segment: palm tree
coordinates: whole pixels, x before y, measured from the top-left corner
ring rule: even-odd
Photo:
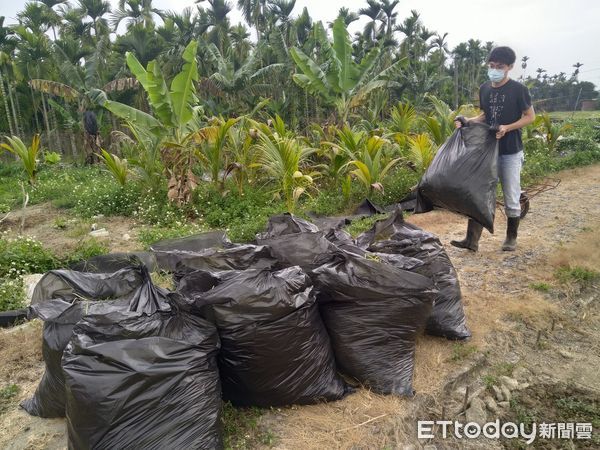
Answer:
[[[246,102],[253,107],[255,107],[254,96],[261,91],[269,95],[274,86],[264,82],[264,78],[269,74],[283,69],[286,65],[281,63],[271,64],[265,67],[261,67],[261,62],[257,57],[257,52],[250,54],[240,66],[236,68],[235,58],[224,56],[213,43],[207,45],[204,51],[205,56],[212,64],[215,69],[212,74],[208,77],[208,81],[216,87],[219,95],[225,96],[232,112],[239,108],[240,101]]]
[[[539,80],[542,76],[543,73],[547,72],[546,70],[541,68],[537,68],[536,70],[537,76],[535,77]]]
[[[347,26],[356,21],[359,20],[359,15],[354,12],[352,12],[346,7],[341,7],[338,13],[337,19],[338,18],[342,18]],[[330,27],[332,27],[334,22],[330,22]]]
[[[10,63],[10,59],[9,55],[1,51],[0,52],[0,93],[4,104],[5,112],[5,116],[7,120],[9,129],[11,136],[15,136],[19,132],[15,132],[17,124],[17,120],[15,116],[11,116],[11,112],[9,108],[9,98],[5,89],[3,72],[4,72],[6,66]],[[3,15],[0,20],[4,20]],[[9,83],[8,79],[6,83]]]
[[[523,56],[521,59],[521,66],[524,71],[527,67],[527,62],[530,58],[527,56]]]
[[[79,41],[82,46],[93,45],[93,42],[91,38],[90,31],[92,24],[84,22],[85,14],[80,8],[76,8],[67,3],[59,6],[59,14],[61,18],[62,25],[61,26],[61,36],[68,35]]]
[[[218,48],[221,53],[224,53],[224,49],[230,46],[229,36],[230,30],[230,22],[227,16],[232,10],[231,5],[225,0],[199,0],[198,3],[208,2],[211,7],[205,10],[199,7],[199,25],[202,33],[207,32],[207,37],[208,41],[214,43]]]
[[[295,19],[293,28],[295,32],[295,40],[298,46],[303,47],[309,39],[313,26],[313,22],[307,8],[305,7],[300,15]]]
[[[153,29],[155,24],[155,16],[162,18],[164,14],[162,10],[153,7],[152,0],[119,0],[119,5],[117,10],[112,14],[111,23],[115,31],[123,20],[129,25],[134,24],[140,24],[146,28]]]
[[[411,15],[404,20],[401,24],[396,27],[396,31],[399,31],[406,36],[401,45],[401,55],[405,57],[407,56],[410,64],[415,56],[415,43],[418,38],[418,34],[421,27],[419,13],[415,10],[411,10]]]
[[[92,21],[92,27],[94,31],[95,40],[98,41],[100,36],[108,33],[108,25],[107,20],[102,17],[112,12],[111,11],[110,3],[105,0],[78,0],[79,7],[84,17],[90,17]]]
[[[271,23],[269,27],[277,26],[285,38],[289,46],[293,38],[291,31],[292,31],[293,19],[291,18],[291,14],[295,6],[296,0],[269,0],[268,5],[268,9],[270,16],[267,21]]]
[[[385,30],[386,40],[391,43],[397,16],[397,12],[394,12],[394,10],[397,6],[399,4],[399,0],[380,0],[380,6],[382,14],[381,20],[385,25]]]
[[[35,2],[28,2],[22,11],[17,14],[17,18],[20,24],[26,28],[31,32],[36,33],[45,33],[50,28],[47,8],[42,4]]]
[[[247,24],[256,29],[257,35],[257,39],[260,40],[261,36],[265,29],[266,19],[267,0],[238,0],[237,5],[241,12]]]
[[[13,28],[14,33],[17,40],[16,51],[19,57],[15,60],[18,71],[29,79],[45,76],[49,69],[51,58],[50,42],[47,36],[43,33],[30,31],[29,27],[23,25],[19,25]],[[52,136],[45,96],[42,93],[40,96],[41,100],[42,112],[46,134],[47,144],[57,147],[56,143],[52,142]],[[35,97],[33,91],[31,91],[32,100],[34,111],[39,107],[39,102]]]
[[[441,75],[444,68],[446,57],[450,52],[446,38],[448,34],[447,32],[442,35],[436,33],[435,37],[431,43],[432,48],[435,49],[432,59],[437,59],[438,73]]]
[[[365,26],[363,33],[364,35],[370,42],[370,47],[374,46],[377,40],[380,30],[378,30],[378,25],[381,19],[382,10],[381,5],[377,0],[367,0],[368,7],[359,9],[358,14],[362,16],[362,15],[367,16],[370,20]],[[369,46],[369,42],[367,42],[368,47]]]
[[[584,64],[578,62],[572,66],[573,68],[574,66],[575,70],[573,73],[573,78],[576,79],[580,71],[579,70]]]
[[[130,27],[127,33],[118,37],[114,45],[115,50],[122,54],[128,51],[133,52],[141,62],[145,64],[154,59],[165,50],[165,44],[159,39],[159,35],[152,29],[146,28],[141,23]]]
[[[234,62],[234,66],[237,70],[241,65],[247,58],[252,49],[252,44],[248,39],[250,34],[247,28],[243,24],[239,23],[239,24],[231,28],[230,35],[231,46]]]
[[[57,40],[56,27],[61,24],[61,19],[54,7],[58,5],[64,5],[68,0],[36,0],[43,4],[45,8],[45,12],[47,23],[51,28],[53,33],[53,37],[56,42],[56,38]]]
[[[4,26],[5,17],[0,15],[0,92],[4,104],[6,117],[11,135],[15,135],[19,134],[19,125],[9,76],[8,75],[12,68],[13,63],[11,57],[14,50],[14,41],[12,38],[13,33],[10,28]],[[8,96],[5,87],[5,81],[8,88]],[[9,100],[11,104],[11,109],[9,109]],[[12,108],[12,117],[11,116],[11,110]]]

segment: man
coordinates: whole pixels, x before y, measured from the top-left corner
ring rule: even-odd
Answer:
[[[510,47],[495,47],[488,57],[488,76],[490,80],[481,85],[479,92],[481,115],[465,120],[465,126],[470,122],[484,122],[498,129],[496,137],[499,141],[498,172],[504,196],[505,210],[507,218],[507,229],[506,238],[502,246],[503,251],[515,251],[517,243],[517,235],[520,218],[520,173],[524,159],[521,129],[534,121],[535,115],[528,89],[520,83],[509,78],[508,73],[513,69],[516,58],[515,52]],[[477,251],[483,226],[469,218],[466,239],[459,241],[451,241],[452,246]],[[462,127],[462,121],[455,121],[456,128]]]

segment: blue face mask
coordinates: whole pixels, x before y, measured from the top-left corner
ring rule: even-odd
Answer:
[[[491,81],[496,83],[500,82],[504,79],[505,75],[505,73],[503,70],[490,68],[488,70],[488,76]]]

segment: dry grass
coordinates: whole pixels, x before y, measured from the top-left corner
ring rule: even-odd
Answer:
[[[41,350],[42,335],[42,323],[39,321],[32,321],[14,329],[0,330],[0,368],[0,383],[4,384],[13,383],[18,384],[25,381],[37,380],[39,374],[35,373],[43,362]]]

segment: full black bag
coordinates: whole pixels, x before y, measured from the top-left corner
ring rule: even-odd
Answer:
[[[200,318],[174,308],[172,312],[158,311],[149,315],[125,311],[113,311],[107,314],[88,315],[75,326],[73,338],[65,350],[62,362],[65,375],[67,399],[67,424],[70,448],[77,449],[202,449],[222,449],[220,423],[221,395],[216,356],[219,344],[217,332],[213,325]]]
[[[158,270],[156,258],[152,252],[134,252],[132,253],[113,253],[102,255],[97,255],[86,260],[78,261],[69,266],[73,270],[84,272],[109,273],[113,273],[119,270],[141,264],[145,265],[151,273]]]
[[[193,272],[182,278],[178,292],[207,319],[215,324],[219,332],[222,347],[219,356],[219,362],[224,398],[239,406],[278,406],[294,404],[306,404],[342,398],[347,392],[347,386],[337,374],[331,344],[319,314],[310,279],[299,267],[291,267],[280,271],[261,270],[231,271],[214,274],[202,271]]]
[[[416,334],[426,323],[436,294],[432,281],[425,276],[395,268],[389,264],[359,257],[341,251],[331,256],[323,265],[314,270],[312,276],[319,294],[320,311],[330,336],[338,366],[342,372],[369,386],[373,391],[384,394],[413,395],[412,385]]]
[[[269,247],[273,257],[277,259],[279,268],[285,268],[293,266],[300,266],[306,271],[316,267],[315,261],[324,254],[330,253],[336,249],[325,237],[325,233],[319,230],[317,226],[305,220],[290,214],[276,215],[269,219],[267,232],[256,235],[256,240],[258,244]]]
[[[238,245],[236,244],[224,249],[212,248],[197,252],[190,253],[183,256],[177,266],[174,277],[177,282],[185,273],[197,270],[202,270],[213,272],[233,270],[261,269],[274,267],[278,261],[271,254],[270,249],[262,245],[242,244]]]
[[[169,239],[156,242],[151,245],[150,249],[155,255],[158,267],[162,270],[173,272],[175,271],[178,263],[187,257],[201,251],[211,248],[221,248],[230,244],[226,236],[224,231],[212,231],[181,238]]]
[[[389,218],[376,222],[372,228],[360,235],[357,239],[358,245],[378,254],[393,254],[421,260],[423,264],[405,268],[424,275],[433,279],[439,292],[436,298],[433,309],[426,326],[426,334],[445,337],[449,339],[461,340],[469,338],[471,334],[466,325],[466,318],[464,312],[460,287],[456,272],[450,260],[439,239],[433,234],[423,230],[416,226],[404,221],[402,211],[398,209]]]
[[[480,123],[474,123],[456,130],[437,152],[431,164],[418,185],[415,213],[429,212],[435,206],[466,215],[481,224],[492,233],[495,214],[496,201],[498,141],[487,125]]]
[[[31,415],[49,418],[65,416],[65,395],[64,378],[61,366],[62,354],[72,335],[74,326],[87,314],[99,314],[118,309],[126,309],[133,305],[143,311],[149,307],[147,302],[140,302],[140,298],[157,297],[157,302],[164,301],[167,293],[154,287],[145,267],[123,269],[112,274],[85,273],[67,270],[54,270],[45,274],[35,288],[31,305],[28,312],[29,318],[38,318],[44,321],[42,352],[45,364],[45,372],[33,397],[22,402],[21,406]]]

